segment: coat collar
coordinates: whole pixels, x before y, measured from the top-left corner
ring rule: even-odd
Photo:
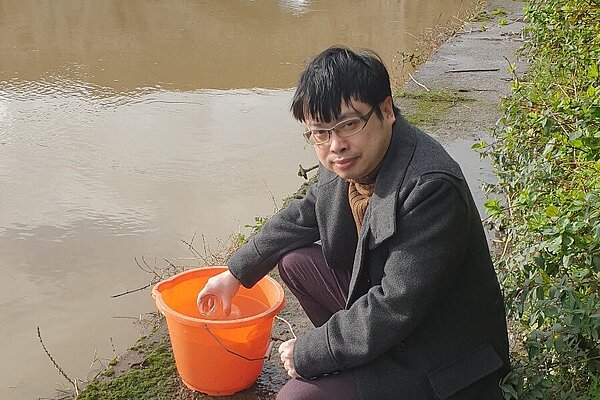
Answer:
[[[404,180],[408,166],[414,154],[416,146],[416,135],[413,127],[409,125],[399,112],[396,112],[396,121],[393,126],[392,136],[390,144],[382,162],[380,171],[377,178],[374,191],[365,219],[366,229],[370,229],[372,235],[370,247],[376,246],[394,234],[396,230],[396,215],[398,196],[398,192]]]
[[[382,161],[381,166],[375,185],[375,189],[365,216],[363,229],[364,233],[368,229],[372,232],[371,247],[379,244],[393,235],[396,229],[396,208],[399,190],[402,184],[407,170],[416,148],[416,136],[415,129],[407,123],[396,109],[396,120],[393,126],[391,142]],[[338,190],[343,191],[347,202],[347,196],[348,184],[333,172],[329,171],[321,165],[319,172],[319,180],[318,185],[321,191],[329,192]]]

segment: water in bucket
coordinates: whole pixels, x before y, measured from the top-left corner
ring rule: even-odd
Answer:
[[[275,315],[283,308],[284,302],[283,288],[274,280],[267,276],[250,289],[241,288],[232,300],[232,311],[236,307],[240,313],[233,318],[211,319],[202,315],[196,302],[196,296],[210,278],[224,271],[225,267],[212,267],[186,271],[157,284],[152,291],[158,310],[165,315],[178,372],[183,381],[189,388],[214,396],[229,395],[249,387],[256,381],[262,369],[265,356],[270,349],[271,333]]]

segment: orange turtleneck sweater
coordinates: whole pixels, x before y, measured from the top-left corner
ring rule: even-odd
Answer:
[[[362,184],[355,182],[350,182],[349,187],[349,202],[356,225],[358,234],[360,233],[364,216],[374,189],[375,184]]]
[[[366,176],[357,180],[349,180],[349,202],[359,235],[362,227],[363,219],[374,190],[376,177],[379,171],[379,167]]]

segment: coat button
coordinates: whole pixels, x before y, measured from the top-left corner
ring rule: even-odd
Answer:
[[[397,350],[402,351],[406,348],[405,342],[403,342],[403,341],[399,343],[396,347]]]

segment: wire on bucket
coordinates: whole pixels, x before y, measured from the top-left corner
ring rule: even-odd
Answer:
[[[204,328],[215,341],[227,352],[231,354],[235,355],[248,361],[257,361],[261,360],[270,359],[271,345],[269,347],[265,356],[256,358],[250,358],[229,349],[222,343],[218,337],[211,332],[207,325],[204,325]],[[290,332],[295,340],[297,338],[290,323],[285,319],[275,315],[275,318],[284,322],[288,325]],[[284,341],[282,338],[271,337],[271,340],[275,340]]]
[[[297,338],[290,323],[286,320],[283,318],[276,315],[275,314],[275,318],[284,322],[288,325],[290,332],[292,335],[294,339],[298,339]]]
[[[224,350],[229,353],[235,355],[244,359],[248,361],[257,361],[266,359],[269,357],[265,356],[256,358],[250,358],[238,353],[228,349],[220,340],[220,339],[211,332],[207,325],[204,325],[204,329],[211,335]]]

